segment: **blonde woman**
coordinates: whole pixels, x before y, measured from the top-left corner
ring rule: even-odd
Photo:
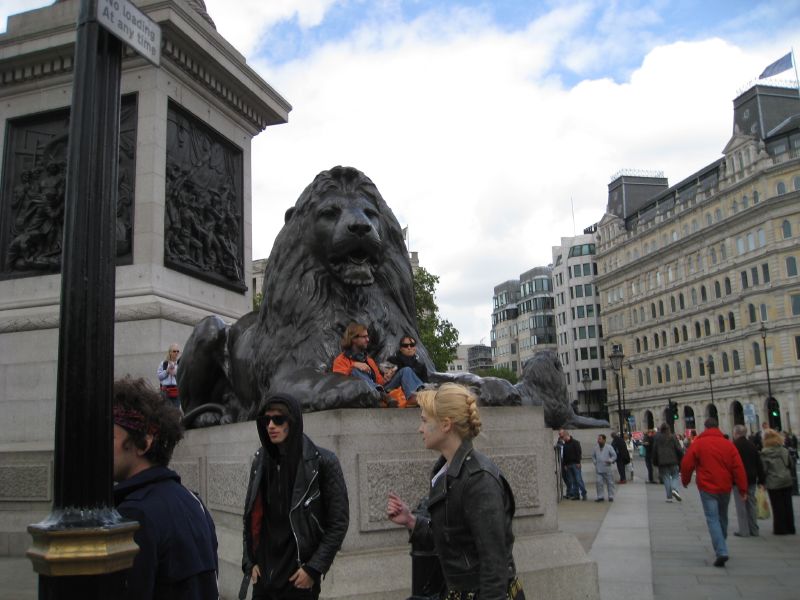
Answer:
[[[765,477],[765,484],[769,497],[773,515],[773,535],[779,535],[796,534],[792,501],[792,480],[790,468],[791,462],[788,450],[783,445],[783,439],[780,433],[768,428],[763,434],[763,448],[761,452],[761,460],[764,467]]]
[[[524,593],[517,578],[512,552],[513,546],[512,520],[515,508],[513,494],[507,482],[496,465],[487,457],[473,448],[472,439],[480,432],[481,423],[474,395],[462,385],[446,383],[436,391],[422,391],[417,394],[417,400],[422,410],[419,430],[426,448],[438,451],[441,455],[431,471],[431,486],[427,504],[430,517],[413,514],[406,503],[393,493],[388,494],[387,513],[390,520],[411,530],[411,542],[435,547],[447,585],[446,600],[466,600],[473,597],[482,600],[524,600]]]
[[[165,358],[159,365],[157,369],[157,374],[160,384],[160,388],[162,396],[166,402],[173,404],[177,409],[181,408],[176,377],[180,359],[180,350],[178,344],[173,343],[169,347],[166,353]]]

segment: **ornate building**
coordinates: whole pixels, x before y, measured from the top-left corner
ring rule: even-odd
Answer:
[[[552,266],[534,268],[520,275],[520,279],[507,281],[494,287],[491,339],[494,368],[507,368],[519,375],[525,361],[538,351],[547,348],[555,350],[556,339],[555,330],[552,276]]]
[[[657,426],[664,421],[674,422],[676,431],[699,428],[706,416],[717,415],[723,430],[730,431],[733,425],[766,421],[779,428],[797,427],[800,380],[800,278],[798,274],[800,227],[800,99],[796,88],[755,85],[734,100],[734,131],[721,157],[671,188],[660,174],[622,173],[609,184],[608,210],[599,225],[596,239],[599,270],[596,280],[608,353],[614,344],[620,345],[625,357],[623,390],[627,407],[639,429]],[[669,409],[670,401],[678,403],[674,415]],[[612,383],[608,394],[617,395]]]

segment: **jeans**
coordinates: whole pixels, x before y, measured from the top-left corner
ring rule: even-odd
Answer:
[[[728,514],[728,507],[730,499],[730,492],[715,494],[699,490],[702,505],[711,539],[714,550],[717,557],[728,556],[728,550],[726,540],[727,536]]]
[[[759,528],[757,520],[756,495],[756,484],[748,486],[748,499],[743,501],[738,493],[734,493],[734,500],[738,524],[738,535],[744,537],[755,536],[759,536]]]
[[[364,380],[374,388],[377,389],[381,386],[367,373],[358,369],[354,368],[351,371],[350,375],[357,378]]]
[[[585,486],[582,477],[582,473],[579,464],[570,464],[565,466],[567,478],[567,483],[568,487],[567,492],[567,496],[572,497],[585,497],[587,494]]]
[[[680,483],[679,472],[680,474],[678,465],[667,465],[659,468],[659,474],[664,486],[666,494],[666,497],[669,501],[672,497],[672,490],[678,491]]]
[[[614,478],[611,471],[604,472],[596,472],[596,489],[598,498],[604,498],[604,493],[603,487],[605,483],[608,499],[613,501],[615,489]]]
[[[389,382],[385,385],[385,389],[389,391],[398,387],[402,387],[404,395],[408,398],[416,392],[424,383],[410,367],[402,367],[395,373]]]

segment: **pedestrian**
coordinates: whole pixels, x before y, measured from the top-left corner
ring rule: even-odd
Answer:
[[[616,464],[619,476],[619,484],[627,484],[626,472],[628,463],[630,464],[631,459],[625,440],[616,432],[612,432],[612,440],[611,445],[617,456]]]
[[[596,474],[596,485],[597,497],[595,502],[602,502],[605,500],[604,495],[604,483],[609,502],[613,502],[615,489],[612,468],[617,459],[617,454],[610,444],[606,444],[606,435],[600,434],[597,439],[597,444],[593,450],[592,459],[595,466]]]
[[[755,433],[751,438],[751,440],[760,452],[763,448],[763,437],[769,427],[767,422],[762,422],[761,426],[761,430]]]
[[[115,381],[113,389],[113,478],[116,483],[113,492],[115,506],[122,516],[139,522],[140,526],[133,537],[140,550],[134,558],[133,566],[125,575],[124,600],[218,600],[217,576],[218,566],[215,526],[209,513],[198,497],[182,485],[179,475],[168,468],[175,446],[182,438],[180,414],[172,405],[163,402],[158,392],[142,379],[128,378]]]
[[[784,432],[784,447],[788,450],[791,462],[790,470],[792,475],[792,495],[796,496],[800,495],[800,491],[798,488],[797,467],[798,451],[798,442],[797,438],[790,429]]]
[[[783,439],[779,433],[771,429],[767,429],[762,433],[764,446],[761,452],[761,458],[765,473],[765,486],[769,496],[773,519],[773,535],[795,535],[795,527],[792,500],[792,482],[790,470],[791,463],[788,451],[783,445]]]
[[[691,483],[692,473],[696,471],[696,481],[707,525],[716,557],[713,566],[722,568],[729,559],[727,543],[728,508],[732,486],[736,486],[743,501],[747,501],[747,477],[739,454],[732,442],[726,440],[718,427],[718,420],[710,416],[705,422],[705,430],[695,438],[681,461],[681,478],[685,488]]]
[[[625,434],[626,440],[626,447],[628,452],[629,460],[627,468],[627,481],[633,481],[634,477],[634,468],[633,461],[635,454],[634,442],[632,439],[630,434]]]
[[[734,534],[739,537],[759,536],[759,528],[757,519],[756,486],[763,486],[765,479],[764,469],[755,445],[747,437],[747,429],[742,425],[736,425],[733,430],[734,444],[739,454],[746,472],[748,487],[748,496],[745,502],[738,494],[733,496],[737,515],[738,529]]]
[[[178,344],[173,343],[169,347],[166,353],[165,359],[160,363],[157,369],[157,374],[160,384],[160,388],[163,399],[181,410],[177,380],[177,373],[180,361],[180,350]]]
[[[441,455],[431,471],[431,485],[428,500],[429,517],[413,514],[406,503],[390,491],[387,503],[387,515],[390,520],[411,530],[411,542],[433,546],[439,558],[447,587],[445,598],[449,600],[477,599],[484,600],[524,600],[524,592],[517,577],[512,553],[514,540],[512,523],[515,507],[512,490],[497,466],[487,457],[473,448],[472,439],[480,432],[481,424],[475,396],[464,386],[447,382],[436,391],[421,391],[416,396],[422,410],[420,431],[425,448],[438,451]]]
[[[653,430],[647,430],[643,438],[642,443],[645,449],[645,463],[647,471],[648,483],[656,483],[653,478],[652,452],[654,437],[655,435]]]
[[[673,498],[680,502],[682,498],[678,491],[680,480],[679,476],[680,468],[680,463],[684,453],[682,448],[667,424],[663,423],[660,428],[660,435],[653,439],[652,464],[658,468],[659,476],[664,486],[666,495],[666,502],[672,502]]]
[[[347,491],[339,461],[333,453],[316,445],[303,431],[303,422],[300,404],[294,397],[284,394],[274,394],[266,398],[259,409],[255,424],[262,444],[254,455],[245,502],[242,569],[245,573],[239,598],[244,598],[248,583],[253,583],[253,600],[316,600],[319,596],[322,576],[328,571],[341,546],[349,525],[349,505]]]
[[[581,471],[582,451],[580,442],[576,439],[566,430],[563,429],[559,431],[559,437],[563,440],[562,459],[567,478],[567,498],[574,500],[586,500],[587,494]]]

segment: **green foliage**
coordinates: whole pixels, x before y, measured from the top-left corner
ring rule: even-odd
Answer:
[[[476,370],[474,374],[484,377],[494,377],[504,379],[508,381],[512,384],[516,384],[518,379],[514,371],[507,368],[486,368]]]
[[[259,311],[263,300],[263,294],[260,292],[256,292],[258,293],[253,294],[252,304],[253,306],[253,311]]]
[[[437,371],[446,371],[448,363],[455,359],[458,342],[458,332],[451,322],[440,317],[435,298],[435,293],[439,278],[420,267],[414,273],[413,280],[417,319],[420,341],[426,348],[435,366]]]

